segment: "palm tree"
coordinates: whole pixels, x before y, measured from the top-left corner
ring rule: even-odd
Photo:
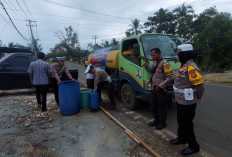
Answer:
[[[134,19],[133,21],[132,19],[132,24],[128,25],[131,26],[131,29],[128,30],[130,30],[132,35],[138,35],[138,34],[143,32],[139,31],[142,29],[142,25],[140,24],[140,20],[138,19]]]
[[[184,5],[180,6],[177,8],[173,10],[173,13],[178,19],[185,18],[194,14],[194,11],[192,6],[191,5],[187,5],[183,4]]]

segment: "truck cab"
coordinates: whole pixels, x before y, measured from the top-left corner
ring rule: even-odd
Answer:
[[[128,108],[135,109],[139,106],[138,101],[140,99],[148,102],[152,88],[152,85],[150,81],[151,75],[147,70],[143,67],[144,61],[139,58],[144,55],[149,61],[150,67],[153,63],[153,61],[150,54],[150,50],[156,47],[160,49],[161,51],[162,58],[167,59],[171,66],[173,71],[177,70],[180,64],[177,61],[177,56],[176,51],[178,45],[182,44],[182,41],[178,38],[172,35],[154,34],[145,34],[141,35],[133,36],[126,38],[121,41],[119,52],[119,74],[121,79],[120,82],[121,95],[123,104]],[[132,55],[124,55],[126,51],[130,51],[129,50],[133,51]]]

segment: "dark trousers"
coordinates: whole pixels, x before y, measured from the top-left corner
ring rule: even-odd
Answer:
[[[58,90],[59,86],[58,85],[58,81],[56,80],[57,79],[52,77],[51,81],[54,94],[57,105],[58,107],[59,105],[59,101]]]
[[[168,103],[168,99],[167,95],[164,90],[160,88],[159,91],[157,91],[153,90],[150,97],[150,109],[151,107],[153,117],[156,121],[161,122],[165,122],[167,119],[167,110],[166,108]]]
[[[199,146],[197,142],[195,136],[194,129],[193,118],[194,120],[196,105],[198,104],[187,105],[183,105],[176,103],[177,105],[177,113],[178,131],[178,138],[182,141],[186,141],[188,144],[190,148],[195,149],[199,149]]]
[[[105,87],[106,89],[110,100],[111,106],[115,106],[114,97],[114,89],[112,84],[107,81],[103,81],[105,82],[100,82],[98,85],[97,91],[99,94],[99,98],[101,101],[101,89]]]
[[[86,80],[87,88],[92,89],[94,89],[94,79],[88,79]]]
[[[48,85],[34,85],[36,90],[36,95],[37,103],[41,105],[42,105],[42,111],[46,110],[46,105],[47,95]],[[42,102],[41,100],[42,98]]]

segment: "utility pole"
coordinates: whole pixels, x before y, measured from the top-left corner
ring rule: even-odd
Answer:
[[[95,45],[96,47],[96,39],[98,39],[98,38],[95,34],[92,39],[94,39],[95,41]]]
[[[32,22],[37,23],[35,22],[37,21],[25,20],[29,22],[29,25],[26,25],[30,27],[31,37],[32,41],[31,46],[32,51],[35,55],[35,56],[37,60],[37,53],[38,53],[35,47],[37,47],[35,45],[35,41],[32,30],[32,26],[36,26],[38,25],[34,24],[36,25],[33,25]]]

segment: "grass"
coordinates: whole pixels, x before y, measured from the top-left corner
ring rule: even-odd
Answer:
[[[211,73],[203,75],[203,78],[206,83],[218,84],[219,85],[232,86],[232,70],[228,71],[223,72],[225,73]]]

